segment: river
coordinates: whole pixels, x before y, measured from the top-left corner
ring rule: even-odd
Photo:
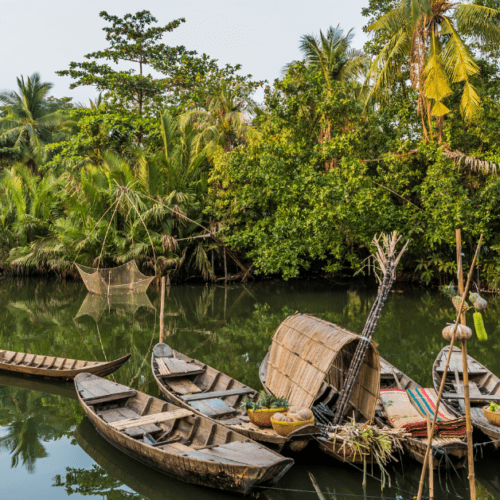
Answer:
[[[197,499],[234,498],[227,494],[185,484],[157,473],[120,453],[97,434],[79,406],[72,383],[60,384],[16,376],[0,375],[0,496],[1,500],[78,499]],[[345,286],[322,280],[270,281],[224,286],[186,285],[168,287],[165,304],[165,341],[175,349],[207,363],[252,387],[259,388],[258,367],[269,346],[273,332],[283,319],[297,311],[315,315],[360,333],[377,291],[358,285]],[[131,360],[111,376],[114,380],[155,396],[159,393],[150,371],[151,349],[159,339],[160,293],[152,286],[146,296],[107,300],[87,293],[82,283],[26,279],[0,281],[0,345],[3,349],[89,360],[110,360],[131,352]],[[381,355],[423,386],[430,387],[432,362],[445,343],[441,335],[442,328],[455,317],[451,302],[435,292],[402,288],[390,294],[374,336]],[[400,463],[388,466],[392,484],[382,490],[377,469],[367,480],[366,491],[362,489],[363,472],[349,465],[342,465],[310,446],[296,458],[296,464],[274,489],[259,494],[260,498],[272,500],[316,499],[309,474],[313,475],[326,498],[346,499],[365,498],[407,499],[417,492],[420,466],[407,457]],[[469,347],[470,354],[498,374],[500,370],[500,300],[488,297],[490,306],[484,315],[489,340],[480,344],[474,336]],[[500,466],[495,451],[476,447],[477,499],[500,499]],[[438,474],[435,481],[436,499],[468,498],[466,472],[462,470]]]

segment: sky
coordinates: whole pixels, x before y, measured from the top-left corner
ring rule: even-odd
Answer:
[[[56,76],[55,71],[67,69],[70,61],[83,62],[85,54],[108,47],[102,27],[108,25],[99,16],[99,11],[106,10],[109,14],[121,16],[145,9],[150,10],[161,26],[182,16],[187,21],[171,33],[166,33],[162,41],[168,45],[182,45],[217,59],[221,65],[241,63],[243,74],[252,74],[256,80],[268,80],[271,84],[286,63],[300,58],[298,43],[303,34],[316,34],[338,24],[347,31],[350,27],[355,29],[354,47],[361,48],[368,37],[361,30],[366,21],[361,14],[361,9],[368,5],[368,0],[254,0],[250,1],[230,0],[98,0],[0,0],[0,46],[2,50],[0,57],[0,90],[16,89],[16,77],[39,72],[43,80],[54,83],[52,94],[57,97],[70,96],[78,103],[97,96],[94,87],[85,87],[69,90],[71,78]]]

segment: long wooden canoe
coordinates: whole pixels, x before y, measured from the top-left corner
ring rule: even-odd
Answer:
[[[98,433],[89,419],[85,417],[75,431],[74,435],[77,443],[104,471],[108,477],[116,480],[130,488],[142,498],[150,500],[192,500],[201,496],[206,500],[234,500],[234,494],[223,492],[219,490],[213,490],[182,482],[161,473],[121,452]],[[109,482],[104,482],[104,489],[108,490]],[[98,495],[98,489],[94,488],[94,494]],[[74,385],[72,389],[76,396]]]
[[[469,389],[471,408],[471,420],[473,425],[494,442],[495,447],[500,447],[500,428],[488,422],[483,413],[481,408],[492,402],[500,403],[500,378],[495,375],[488,369],[469,355],[468,360]],[[451,356],[444,389],[442,403],[448,410],[457,412],[461,415],[465,416],[464,397],[462,352],[460,348],[454,347]],[[439,391],[450,346],[445,346],[438,355],[433,366],[433,381],[435,390]]]
[[[312,425],[302,427],[284,438],[271,428],[262,428],[251,423],[245,411],[240,408],[241,402],[245,396],[255,400],[259,397],[258,391],[211,367],[170,348],[168,345],[160,343],[155,346],[153,350],[151,366],[158,386],[164,397],[175,404],[192,410],[198,414],[208,417],[245,436],[262,443],[278,452],[285,449],[296,452],[302,450],[317,432],[316,426]]]
[[[10,351],[0,350],[0,370],[54,379],[73,380],[77,374],[86,372],[102,376],[107,375],[115,371],[119,368],[130,358],[130,354],[109,362],[85,361],[51,356],[47,356]]]
[[[452,465],[456,468],[464,467],[467,450],[465,438],[445,437],[433,437],[433,458],[435,467]],[[381,389],[400,388],[407,389],[420,387],[416,382],[382,358],[380,358],[381,367],[380,374],[381,379],[380,384]],[[373,462],[373,457],[367,455],[364,459],[361,455],[345,455],[339,451],[339,446],[331,441],[320,437],[318,441],[319,447],[322,451],[343,462],[362,463],[365,459],[367,463]],[[428,440],[424,438],[408,438],[403,441],[404,450],[413,458],[423,464]],[[322,387],[318,393],[315,404],[322,403],[332,407],[338,395],[338,389],[327,384],[327,387]],[[270,393],[265,384],[269,352],[262,362],[259,369],[259,376],[264,389],[269,395]],[[383,410],[383,405],[378,405],[376,421],[380,426],[389,425]]]
[[[258,487],[264,488],[274,485],[293,464],[293,459],[288,459],[221,425],[192,411],[161,400],[95,375],[85,373],[75,376],[75,387],[81,404],[87,416],[100,434],[122,452],[160,472],[188,483],[244,494],[248,494]]]

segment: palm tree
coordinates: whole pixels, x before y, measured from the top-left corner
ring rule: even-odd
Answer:
[[[428,141],[431,130],[431,116],[439,117],[438,124],[442,123],[442,117],[450,111],[443,101],[453,93],[452,85],[460,82],[462,91],[460,110],[465,120],[470,121],[477,117],[481,109],[480,99],[471,81],[471,77],[480,71],[466,42],[467,39],[496,44],[500,41],[500,29],[496,24],[500,18],[500,11],[479,5],[445,2],[441,0],[403,0],[399,6],[385,15],[368,28],[374,31],[381,31],[390,38],[373,62],[368,77],[374,81],[368,99],[381,98],[388,93],[398,78],[402,63],[409,66],[411,84],[418,92],[418,113],[422,116],[423,139]]]
[[[361,51],[350,47],[355,34],[352,29],[345,35],[339,24],[336,28],[331,27],[327,30],[326,35],[320,30],[319,36],[311,35],[304,35],[301,39],[299,47],[305,58],[305,64],[312,72],[320,72],[327,87],[331,87],[333,81],[337,81],[341,83],[353,82],[364,76],[369,67],[369,58]]]
[[[319,36],[311,35],[302,36],[299,47],[304,56],[303,63],[308,71],[313,74],[320,74],[326,90],[325,95],[327,99],[333,95],[335,84],[340,84],[355,99],[359,99],[363,87],[360,78],[364,76],[368,70],[370,62],[369,58],[361,51],[351,47],[354,36],[352,28],[344,36],[344,31],[339,25],[335,28],[330,26],[325,35],[320,29]],[[322,114],[321,119],[322,124],[320,129],[319,142],[331,140],[332,130],[332,121],[334,117],[328,112]],[[316,113],[311,111],[307,106],[303,106],[302,113],[307,121],[312,122],[316,121]],[[325,170],[331,169],[336,162],[335,158],[325,162]],[[294,63],[285,67],[291,69]],[[346,123],[346,128],[350,127]]]
[[[250,89],[240,84],[233,86],[222,80],[219,87],[213,90],[207,98],[206,109],[199,109],[186,112],[181,117],[181,127],[192,126],[200,132],[196,140],[198,152],[208,145],[221,145],[226,152],[231,151],[236,144],[243,139],[249,128],[248,122],[254,111],[256,105],[250,96]]]
[[[53,84],[41,81],[39,73],[34,73],[25,80],[24,76],[17,78],[18,92],[12,91],[6,91],[0,92],[0,103],[4,105],[4,109],[7,113],[6,117],[0,120],[0,144],[6,144],[11,147],[3,148],[5,152],[15,152],[27,166],[33,171],[47,159],[46,144],[61,139],[57,134],[63,121],[63,117],[59,111],[52,112],[46,101]]]

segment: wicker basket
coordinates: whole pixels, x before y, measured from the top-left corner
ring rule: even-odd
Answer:
[[[305,426],[314,424],[314,418],[309,420],[304,421],[292,422],[288,422],[278,421],[271,418],[272,428],[279,434],[283,436],[287,436],[299,428]]]
[[[495,412],[488,410],[488,406],[486,406],[482,408],[484,415],[489,422],[494,425],[499,426],[500,426],[500,412]]]
[[[282,413],[287,411],[287,408],[273,408],[269,409],[264,409],[254,410],[248,409],[247,412],[249,418],[251,422],[258,426],[263,427],[272,427],[271,418],[275,413],[280,412]]]

